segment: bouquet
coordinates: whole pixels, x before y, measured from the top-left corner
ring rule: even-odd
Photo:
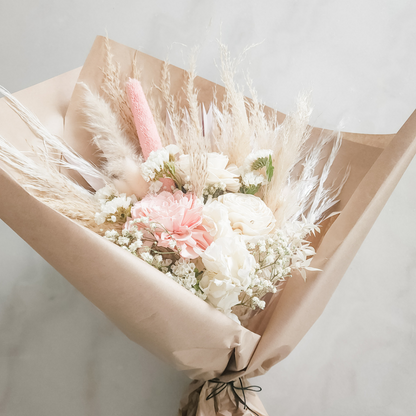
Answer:
[[[226,49],[222,48],[222,77],[225,88],[202,85],[193,68],[185,72],[160,62],[159,83],[148,83],[148,72],[136,64],[139,54],[99,37],[89,58],[94,61],[94,71],[87,60],[66,114],[65,141],[51,134],[30,111],[4,90],[8,102],[30,128],[39,141],[30,141],[34,157],[30,158],[1,138],[0,158],[32,197],[19,190],[3,175],[4,189],[10,200],[30,201],[41,218],[74,237],[81,235],[80,227],[67,218],[83,226],[85,241],[72,238],[71,253],[79,265],[70,265],[61,258],[61,239],[35,225],[19,224],[21,232],[36,235],[39,250],[133,339],[196,379],[182,404],[181,414],[195,414],[205,408],[235,409],[240,405],[255,414],[266,414],[248,388],[244,375],[256,376],[288,354],[287,345],[294,345],[315,319],[346,267],[364,231],[351,232],[359,221],[381,208],[379,201],[373,206],[373,197],[385,183],[378,173],[393,166],[388,155],[375,146],[360,144],[356,135],[341,143],[340,134],[312,129],[307,125],[310,112],[307,97],[300,97],[296,111],[283,119],[280,114],[260,104],[252,87],[250,100],[233,81],[235,66]],[[295,332],[271,334],[288,323],[278,319],[282,312],[294,322],[304,313],[310,315]],[[189,341],[174,338],[165,323],[169,306],[173,307],[171,321]],[[203,317],[204,333],[192,334],[184,327]],[[157,297],[166,300],[172,295],[178,296],[160,310],[150,303]],[[413,143],[408,127],[399,145]],[[203,360],[197,345],[208,343],[206,333],[210,339]],[[360,200],[359,185],[366,185],[366,199]],[[293,273],[309,279],[305,282],[289,278]],[[73,139],[88,136],[81,147]],[[147,302],[139,292],[137,285],[146,290]],[[111,254],[111,270],[103,270],[110,265],[105,257]],[[310,303],[320,298],[320,309]],[[4,208],[6,222],[13,223]],[[98,268],[91,271],[91,258]],[[277,337],[282,339],[273,346],[271,341]],[[149,86],[146,95],[141,86]],[[100,89],[92,79],[99,79]],[[234,393],[225,395],[227,387]]]
[[[194,68],[187,72],[184,90],[185,106],[181,107],[181,97],[171,95],[169,63],[163,64],[159,89],[162,94],[162,105],[153,103],[152,110],[140,83],[136,63],[132,61],[134,77],[123,82],[112,56],[110,42],[105,39],[106,64],[102,70],[105,81],[100,95],[83,83],[83,104],[80,110],[85,120],[84,128],[91,133],[93,142],[100,151],[101,163],[97,166],[84,159],[58,138],[52,136],[33,115],[5,90],[1,90],[10,104],[37,134],[42,143],[33,153],[41,157],[37,164],[2,139],[0,160],[21,175],[23,185],[32,195],[68,217],[91,229],[154,267],[200,298],[236,321],[250,311],[265,308],[265,295],[277,292],[279,286],[296,270],[306,279],[306,270],[317,270],[309,266],[315,251],[306,238],[318,231],[325,215],[335,204],[348,175],[337,184],[328,184],[328,176],[341,144],[340,135],[323,134],[316,144],[308,146],[311,130],[308,126],[308,118],[311,111],[305,96],[299,98],[297,111],[279,124],[276,111],[267,115],[251,87],[252,100],[248,100],[234,81],[235,63],[222,45],[222,75],[225,85],[223,101],[218,105],[215,91],[208,110],[198,100]],[[61,168],[71,169],[83,176],[93,189],[87,190],[63,174]],[[319,162],[327,156],[327,160],[320,173],[315,172]],[[330,144],[329,158],[324,152]]]

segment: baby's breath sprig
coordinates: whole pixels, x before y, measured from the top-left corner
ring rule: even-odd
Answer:
[[[315,251],[305,239],[308,234],[319,232],[319,226],[308,223],[304,217],[301,221],[289,223],[284,230],[277,230],[275,234],[259,239],[255,241],[247,242],[247,249],[255,258],[257,263],[252,281],[250,285],[243,295],[240,304],[254,310],[258,308],[263,309],[266,303],[261,299],[268,293],[276,293],[279,284],[291,277],[293,270],[298,270],[304,279],[306,279],[306,270],[319,270],[309,266]]]
[[[206,295],[202,291],[199,285],[200,278],[202,274],[196,267],[192,261],[188,259],[180,258],[179,260],[172,264],[169,271],[168,276],[192,293],[204,300],[206,299]]]
[[[95,221],[99,226],[105,222],[109,222],[121,224],[125,223],[130,215],[132,206],[138,201],[135,195],[128,196],[125,194],[119,194],[112,186],[108,185],[107,186],[97,191],[95,195],[96,199],[100,202],[100,211],[95,214]]]
[[[128,227],[120,233],[116,230],[110,230],[105,232],[105,238],[140,258],[164,273],[170,271],[169,266],[180,258],[180,254],[181,248],[177,245],[176,241],[166,228],[161,224],[157,222],[151,221],[146,217],[142,217],[129,222]],[[169,247],[163,247],[159,246],[155,233],[158,229],[167,233],[171,238],[169,242]],[[140,229],[138,226],[140,223]]]
[[[184,184],[180,176],[177,171],[175,163],[176,161],[176,155],[180,154],[180,149],[175,145],[169,145],[164,148],[151,152],[146,161],[141,166],[141,172],[144,179],[148,182],[157,181],[163,178],[169,178],[173,180],[178,188],[182,189]]]

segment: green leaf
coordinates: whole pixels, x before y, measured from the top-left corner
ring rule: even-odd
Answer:
[[[272,158],[271,155],[269,155],[266,166],[266,173],[268,181],[270,182],[273,176],[274,171],[274,167],[272,162]]]
[[[260,184],[258,185],[252,185],[248,186],[248,187],[244,185],[242,186],[241,187],[239,191],[240,193],[249,194],[253,195],[259,191],[261,185]]]

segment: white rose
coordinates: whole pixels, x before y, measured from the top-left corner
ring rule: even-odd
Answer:
[[[262,200],[254,195],[246,194],[236,194],[229,193],[219,196],[218,201],[222,203],[228,210],[228,216],[232,227],[235,232],[248,236],[256,236],[269,234],[273,231],[276,221],[272,212]]]
[[[208,175],[206,185],[213,185],[221,182],[225,184],[228,191],[237,193],[240,188],[239,175],[238,168],[233,165],[227,167],[229,159],[226,155],[213,152],[208,154],[207,169]],[[190,175],[190,155],[180,155],[178,165],[183,174],[184,179]]]
[[[209,303],[230,317],[235,320],[237,318],[231,315],[231,308],[239,303],[238,297],[242,291],[247,289],[251,282],[256,263],[255,259],[248,251],[245,245],[238,236],[234,235],[230,237],[222,237],[213,242],[201,255],[202,260],[206,269],[199,285],[201,289],[207,296]]]
[[[214,240],[215,240],[221,237],[231,236],[233,232],[230,221],[228,217],[228,211],[226,207],[215,199],[203,206],[203,224]]]

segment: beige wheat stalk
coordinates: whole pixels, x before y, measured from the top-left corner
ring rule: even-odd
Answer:
[[[225,45],[220,44],[221,56],[221,78],[225,88],[225,94],[221,109],[222,115],[216,112],[218,126],[221,132],[217,142],[221,150],[229,156],[230,162],[240,166],[251,151],[251,145],[250,141],[251,133],[246,107],[246,100],[242,90],[236,84],[234,79],[236,72],[237,60],[232,60],[228,50]]]
[[[163,145],[165,146],[169,144],[177,144],[183,149],[183,136],[181,133],[182,113],[180,110],[180,98],[178,95],[174,96],[171,93],[171,81],[169,69],[170,65],[167,59],[162,65],[160,82],[160,86],[154,86],[161,94],[161,100],[157,101],[150,96],[149,105],[155,118],[157,126]]]
[[[183,139],[182,141],[184,153],[190,154],[191,166],[190,182],[192,186],[192,190],[198,197],[202,196],[203,191],[207,177],[208,151],[208,143],[203,134],[201,120],[202,116],[201,111],[201,107],[198,101],[198,91],[196,90],[194,82],[196,77],[195,50],[191,56],[190,68],[187,72],[186,77],[186,81],[184,89],[188,107],[183,109],[183,124],[182,129]]]
[[[140,149],[140,145],[132,114],[125,89],[121,85],[121,76],[120,65],[114,63],[111,51],[111,45],[107,36],[104,43],[106,52],[105,59],[105,64],[103,68],[101,68],[104,79],[101,88],[109,100],[112,108],[119,118],[120,124],[128,138],[130,138],[138,149]],[[134,76],[139,75],[136,64],[134,63],[132,71]]]

